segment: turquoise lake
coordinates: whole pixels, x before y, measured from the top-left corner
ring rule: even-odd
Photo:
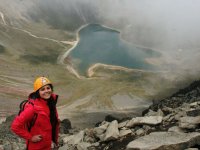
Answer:
[[[157,69],[152,65],[145,62],[145,58],[158,57],[161,55],[160,53],[149,49],[138,47],[124,41],[120,38],[120,32],[117,31],[109,28],[104,27],[98,24],[90,24],[80,30],[78,34],[79,34],[79,41],[74,49],[69,54],[72,59],[73,64],[75,64],[75,65],[78,70],[80,74],[85,74],[88,68],[92,65],[96,63],[102,63],[104,64],[121,66],[128,68],[141,69],[148,70],[152,70]]]

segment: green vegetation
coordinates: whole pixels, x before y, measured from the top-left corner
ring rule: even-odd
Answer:
[[[31,55],[24,55],[20,57],[23,59],[24,59],[32,64],[39,64],[48,62],[49,63],[55,64],[56,62],[56,56],[54,55],[44,55],[36,56],[29,54]]]
[[[58,56],[59,56],[59,53],[57,51],[47,47],[48,48],[46,48],[42,51],[46,51],[44,52],[48,54],[43,54],[43,52],[39,52],[41,53],[39,55],[27,54],[20,56],[20,59],[23,59],[31,63],[32,64],[36,64],[47,63],[56,64]]]
[[[56,40],[61,41],[72,41],[76,39],[76,34],[72,32],[68,32],[63,30],[57,29],[52,29],[52,27],[43,22],[39,23],[33,23],[33,22],[30,24],[25,24],[23,27],[23,29],[26,29],[27,31],[31,31],[31,33],[38,36],[39,37],[47,37],[47,38]]]
[[[1,45],[0,46],[0,53],[5,53],[5,47]]]

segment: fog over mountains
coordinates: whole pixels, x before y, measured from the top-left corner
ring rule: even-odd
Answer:
[[[122,1],[118,0],[99,0],[95,1],[91,0],[41,0],[28,1],[22,0],[9,0],[5,1],[1,0],[0,9],[2,13],[4,13],[6,21],[14,25],[22,25],[24,21],[45,22],[54,28],[71,31],[75,31],[82,25],[90,23],[98,23],[121,30],[122,38],[134,44],[155,49],[163,52],[164,58],[161,63],[164,65],[165,69],[171,69],[175,67],[175,71],[178,68],[183,71],[186,69],[192,71],[199,58],[200,34],[198,28],[200,24],[199,8],[200,4],[199,0],[193,0],[189,1],[185,0],[170,0],[166,1],[152,0],[154,1],[143,0],[139,1],[135,0],[126,0]]]

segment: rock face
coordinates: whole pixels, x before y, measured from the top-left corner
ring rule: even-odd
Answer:
[[[60,132],[61,134],[65,134],[69,133],[69,129],[72,129],[71,123],[69,119],[65,119],[61,121],[60,126]]]
[[[153,132],[149,134],[149,135],[141,137],[131,142],[127,145],[127,149],[130,150],[138,149],[155,150],[153,149],[160,150],[168,149],[179,150],[186,149],[186,148],[194,146],[194,144],[200,144],[200,133],[195,132],[191,133],[169,132]],[[198,142],[193,142],[196,141]]]
[[[142,117],[135,117],[129,120],[124,121],[119,123],[117,120],[110,122],[103,121],[99,126],[92,129],[90,129],[90,134],[82,134],[82,136],[88,137],[86,138],[82,137],[83,140],[76,144],[89,143],[84,149],[109,149],[114,150],[117,148],[113,145],[124,144],[120,149],[137,150],[169,150],[173,149],[176,150],[180,150],[195,147],[199,147],[200,143],[200,136],[198,124],[199,124],[199,116],[190,117],[192,116],[187,116],[187,112],[200,109],[200,103],[193,102],[195,103],[184,103],[180,106],[172,109],[167,107],[163,107],[163,109],[159,109],[157,112],[149,109],[148,113],[147,113]],[[170,113],[167,114],[162,113],[160,112],[164,110]],[[92,139],[93,143],[92,143],[83,139]],[[129,141],[132,137],[133,141]],[[64,143],[69,145],[71,143]],[[75,144],[70,146],[76,146]]]
[[[109,116],[110,120],[108,119],[98,124],[98,126],[89,129],[81,130],[71,128],[71,125],[69,120],[63,122],[62,124],[65,132],[60,132],[59,140],[60,146],[59,150],[76,150],[74,149],[83,150],[126,150],[124,149],[133,150],[176,150],[193,149],[197,150],[200,146],[200,125],[200,81],[196,81],[186,88],[174,94],[170,97],[156,102],[151,105],[147,110],[144,110],[142,117],[136,117],[121,121],[119,119]],[[5,123],[0,126],[0,149],[5,150],[10,150],[14,148],[19,149],[23,149],[24,145],[23,141],[10,133],[11,132],[6,132]],[[8,120],[7,124],[8,126],[9,122]],[[66,132],[64,129],[68,129]]]
[[[127,122],[126,127],[131,127],[139,125],[147,124],[152,125],[156,125],[161,123],[163,118],[162,116],[148,116],[144,117],[139,117],[133,118],[129,121]]]

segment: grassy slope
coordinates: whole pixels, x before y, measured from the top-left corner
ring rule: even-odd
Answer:
[[[1,37],[0,38],[1,49],[5,49],[0,52],[0,60],[1,64],[0,71],[0,100],[8,100],[12,99],[13,101],[17,99],[24,99],[31,90],[32,92],[32,84],[36,76],[44,75],[47,76],[57,83],[61,83],[63,78],[67,79],[74,78],[63,68],[65,67],[57,64],[57,58],[60,54],[64,52],[64,48],[63,45],[58,44],[58,43],[43,39],[38,39],[33,37],[29,35],[25,32],[11,28],[7,26],[0,26]],[[59,32],[54,32],[54,35],[59,35]],[[64,35],[63,40],[68,36]],[[71,47],[68,45],[64,46],[66,47]],[[62,94],[63,90],[60,90]]]

